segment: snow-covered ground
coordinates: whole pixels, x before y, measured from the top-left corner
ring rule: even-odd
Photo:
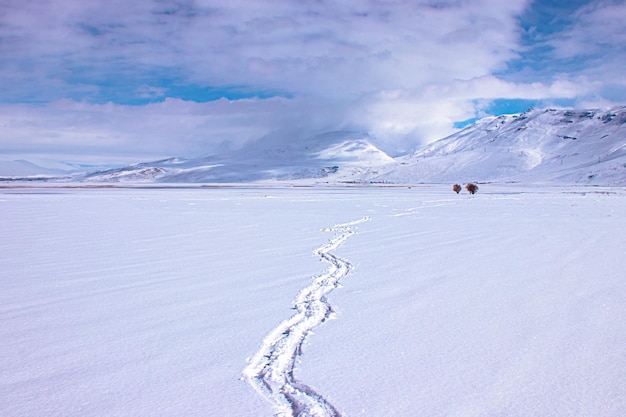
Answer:
[[[0,188],[0,416],[211,416],[268,417],[280,412],[279,405],[304,404],[324,410],[314,416],[626,416],[626,279],[626,191],[616,188],[559,188],[482,185],[477,196],[456,195],[446,186],[379,188],[299,188],[245,187],[148,189],[60,188]]]

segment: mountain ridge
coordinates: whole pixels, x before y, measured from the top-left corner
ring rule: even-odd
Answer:
[[[143,163],[128,167],[91,173],[85,176],[84,180],[92,182],[140,181],[171,182],[177,183],[184,182],[250,182],[268,180],[284,181],[288,180],[319,179],[331,176],[341,168],[366,166],[371,167],[394,163],[394,159],[375,146],[367,133],[351,131],[324,132],[302,141],[290,142],[273,137],[262,138],[230,153],[213,155],[195,159],[171,158],[155,162]]]
[[[393,158],[376,146],[376,139],[365,132],[351,131],[334,131],[292,141],[296,136],[280,132],[248,143],[240,149],[192,159],[170,158],[118,168],[71,175],[71,180],[88,182],[233,183],[268,181],[306,181],[314,183],[400,183],[501,182],[613,185],[626,184],[626,105],[606,110],[582,110],[530,109],[523,113],[485,117],[449,136],[420,147],[409,153]]]
[[[607,111],[593,110],[560,110],[552,109],[538,110],[532,109],[520,114],[484,118],[456,133],[419,149],[407,156],[396,158],[401,163],[399,168],[381,175],[377,180],[396,181],[408,177],[425,182],[473,181],[480,182],[511,182],[601,184],[611,185],[622,184],[626,181],[626,107],[618,107]]]

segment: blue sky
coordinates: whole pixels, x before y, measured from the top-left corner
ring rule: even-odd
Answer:
[[[370,132],[384,149],[395,154],[446,136],[470,121],[485,115],[520,112],[529,107],[608,107],[626,104],[626,78],[622,75],[626,56],[626,1],[435,0],[347,0],[340,2],[317,0],[245,0],[225,2],[202,0],[30,0],[3,0],[0,4],[0,159],[45,157],[62,160],[108,162],[178,156],[195,157],[271,135],[284,134],[286,140],[296,140],[328,130],[357,130]]]

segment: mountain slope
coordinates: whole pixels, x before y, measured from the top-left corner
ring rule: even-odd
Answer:
[[[474,181],[551,183],[622,184],[626,181],[626,106],[605,111],[530,110],[521,114],[485,118],[459,132],[420,149],[408,156],[397,158],[399,166],[369,180],[392,182],[460,182]]]
[[[347,131],[329,132],[304,139],[282,132],[249,143],[240,149],[200,158],[190,159],[172,158],[114,169],[96,171],[86,175],[74,176],[73,180],[92,182],[235,183],[270,180],[275,181],[308,180],[312,182],[339,183],[394,183],[507,182],[569,184],[619,185],[626,184],[626,107],[618,107],[608,111],[590,110],[530,110],[521,114],[485,118],[448,137],[425,146],[408,155],[392,158],[377,147],[374,140],[367,133]]]
[[[245,146],[237,151],[195,159],[185,159],[173,158],[116,169],[94,172],[85,177],[85,181],[104,182],[131,181],[187,183],[200,182],[247,182],[263,180],[290,180],[323,178],[340,170],[363,166],[372,167],[381,166],[395,163],[393,159],[375,146],[367,133],[349,132],[329,132],[303,140],[293,141],[281,135],[262,138]]]

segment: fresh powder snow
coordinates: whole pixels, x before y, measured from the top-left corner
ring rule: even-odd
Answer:
[[[626,191],[620,188],[499,185],[481,184],[477,195],[455,194],[449,184],[406,187],[274,187],[258,185],[233,186],[141,187],[114,188],[5,186],[0,191],[2,249],[0,253],[0,416],[222,416],[259,417],[300,412],[313,416],[608,416],[626,416],[626,323],[626,255]],[[281,343],[291,344],[272,365],[271,358]],[[302,402],[291,401],[286,385],[293,386]],[[264,377],[263,368],[277,378]]]

